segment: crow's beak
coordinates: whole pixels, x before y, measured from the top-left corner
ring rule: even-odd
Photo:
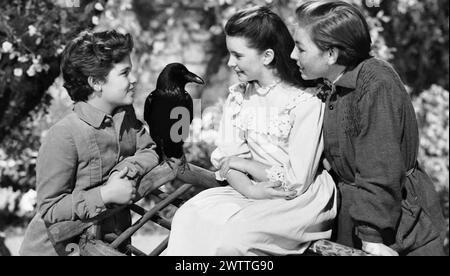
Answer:
[[[195,74],[191,72],[188,72],[185,77],[188,82],[191,82],[200,84],[204,85],[205,84],[204,80]]]

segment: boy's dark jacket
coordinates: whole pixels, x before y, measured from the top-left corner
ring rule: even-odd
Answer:
[[[437,194],[433,183],[417,162],[419,143],[418,129],[415,112],[410,99],[399,76],[389,64],[374,57],[363,62],[353,70],[348,72],[336,83],[335,92],[328,97],[324,123],[325,158],[330,162],[338,183],[340,204],[335,234],[337,242],[360,249],[361,240],[389,245],[403,255],[442,255],[445,236],[445,223]]]

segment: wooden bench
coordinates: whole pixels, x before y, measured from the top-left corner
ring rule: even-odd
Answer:
[[[171,229],[171,221],[167,219],[162,215],[162,211],[170,205],[177,207],[184,203],[179,198],[190,190],[194,185],[204,189],[221,186],[221,183],[216,180],[214,173],[194,165],[190,164],[190,169],[181,173],[178,166],[175,162],[172,169],[166,164],[157,167],[143,177],[137,190],[138,196],[135,202],[151,194],[157,199],[156,205],[148,211],[135,204],[128,206],[123,206],[109,210],[90,220],[84,221],[70,221],[53,224],[49,228],[51,239],[55,244],[60,244],[74,237],[81,236],[79,243],[67,245],[65,249],[69,255],[94,256],[126,256],[126,254],[119,252],[118,248],[123,244],[130,239],[132,235],[148,222],[151,221],[169,230]],[[121,211],[126,208],[142,216],[134,224],[119,235],[108,235],[101,237],[100,225],[101,221]],[[305,255],[336,256],[366,256],[367,254],[361,251],[324,240],[312,242]],[[142,256],[159,256],[166,248],[168,244],[168,237],[148,255],[132,245],[127,245],[126,250],[133,255]],[[182,183],[186,183],[170,194],[165,193],[160,190],[160,187],[177,179]]]
[[[0,257],[3,256],[11,256],[11,252],[9,250],[6,246],[5,242],[5,238],[4,234],[0,232]]]

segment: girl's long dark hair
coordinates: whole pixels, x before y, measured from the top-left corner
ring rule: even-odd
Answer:
[[[246,38],[250,47],[255,49],[262,53],[268,49],[274,50],[274,58],[269,66],[275,69],[282,80],[298,87],[308,87],[314,85],[315,83],[303,80],[299,68],[296,63],[290,56],[295,46],[295,43],[286,25],[280,17],[266,6],[258,6],[242,10],[233,15],[228,21],[225,27],[225,34],[228,36]]]

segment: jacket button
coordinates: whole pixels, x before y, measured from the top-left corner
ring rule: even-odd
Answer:
[[[334,106],[333,105],[329,105],[329,108],[330,110],[334,110]]]

